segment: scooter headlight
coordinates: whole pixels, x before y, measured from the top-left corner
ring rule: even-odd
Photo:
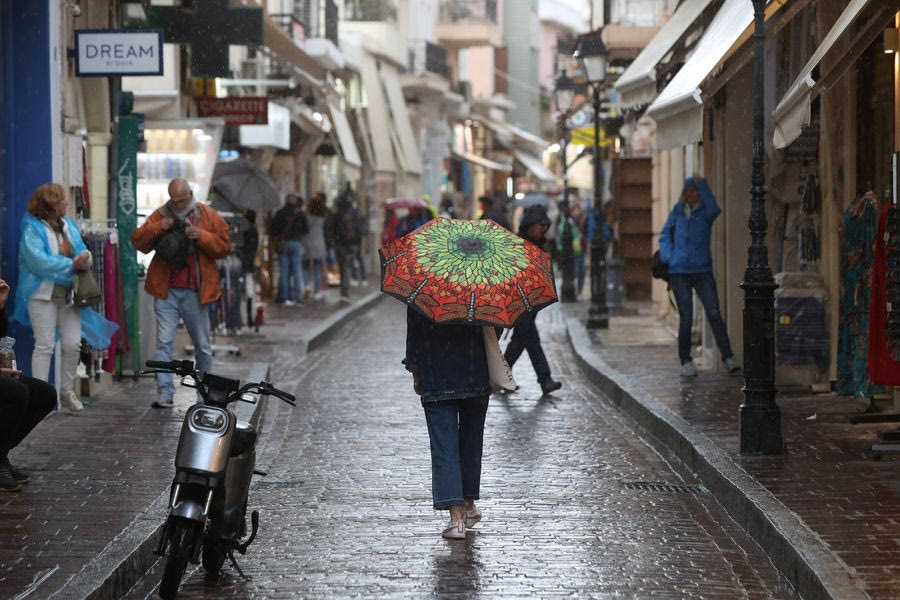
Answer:
[[[214,433],[219,433],[225,430],[227,425],[227,421],[226,416],[223,411],[210,408],[197,408],[191,417],[191,423],[197,429]]]

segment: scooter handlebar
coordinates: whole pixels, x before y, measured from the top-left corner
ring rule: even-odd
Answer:
[[[145,365],[152,369],[157,369],[165,371],[168,371],[182,375],[187,375],[193,373],[194,369],[194,365],[193,361],[187,360],[159,361],[153,360],[146,360]]]
[[[289,404],[295,406],[296,399],[294,395],[276,388],[267,382],[260,382],[259,387],[259,392],[263,394],[275,396]]]

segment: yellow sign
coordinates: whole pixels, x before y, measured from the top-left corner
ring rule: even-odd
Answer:
[[[570,142],[574,144],[578,144],[586,146],[592,146],[594,142],[594,127],[580,127],[571,131],[571,137]],[[605,130],[601,129],[600,132],[600,147],[603,148],[609,147],[612,143],[612,139],[607,137]]]

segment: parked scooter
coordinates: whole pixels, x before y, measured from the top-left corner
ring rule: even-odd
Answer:
[[[198,565],[201,555],[204,567],[210,572],[219,572],[227,557],[236,569],[241,572],[234,558],[235,551],[243,555],[256,536],[259,522],[258,511],[251,512],[251,532],[245,540],[248,493],[252,476],[266,474],[254,469],[257,433],[249,423],[239,421],[227,405],[236,401],[256,402],[255,394],[276,396],[294,407],[295,396],[276,388],[266,381],[241,385],[239,381],[208,373],[198,374],[191,360],[166,361],[146,361],[149,370],[144,373],[170,372],[182,377],[182,385],[197,389],[203,401],[187,409],[175,457],[176,472],[171,491],[168,515],[156,553],[167,558],[159,592],[161,599],[170,600],[175,599],[189,561]]]

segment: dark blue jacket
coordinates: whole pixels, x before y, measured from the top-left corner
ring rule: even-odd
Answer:
[[[437,325],[413,309],[408,307],[407,318],[407,344],[406,357],[403,362],[408,370],[419,378],[422,402],[429,402],[486,395],[490,392],[490,381],[481,327],[455,324]]]
[[[721,211],[705,180],[698,178],[688,178],[685,183],[685,188],[694,187],[699,191],[700,201],[692,211],[690,217],[686,213],[683,202],[679,202],[672,210],[660,234],[659,241],[661,262],[668,264],[670,274],[687,274],[712,272],[712,259],[710,249],[711,227]]]

